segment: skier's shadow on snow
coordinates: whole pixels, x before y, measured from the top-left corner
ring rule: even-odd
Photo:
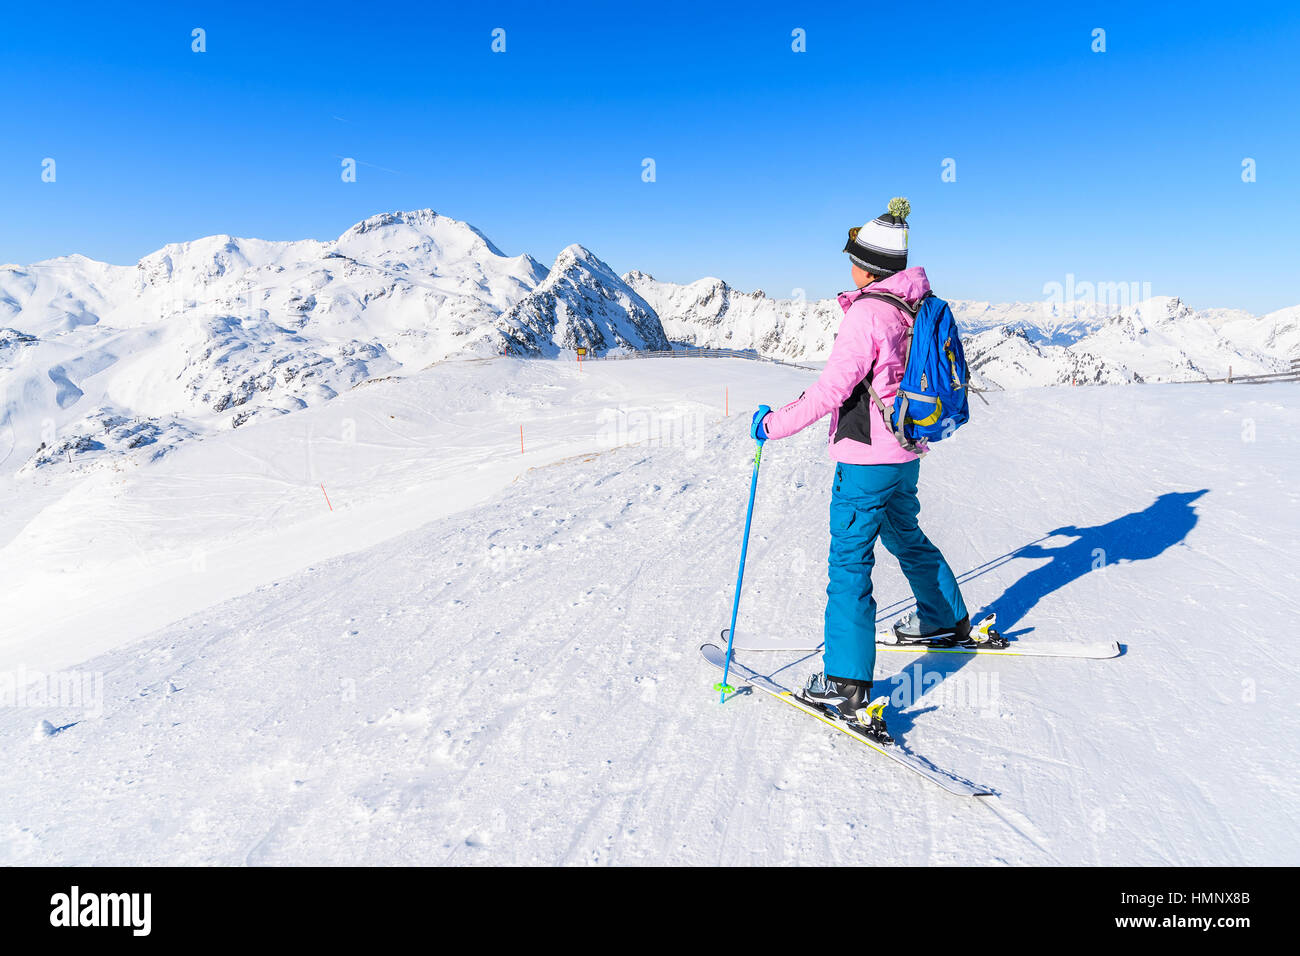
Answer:
[[[999,596],[986,604],[989,609],[997,612],[998,629],[1007,637],[1015,638],[1034,629],[1012,630],[1043,598],[1096,570],[1116,564],[1150,559],[1183,542],[1198,520],[1192,504],[1209,490],[1204,489],[1194,492],[1172,492],[1161,495],[1144,510],[1130,513],[1101,525],[1082,528],[1071,526],[1054,529],[1050,535],[1074,537],[1074,541],[1050,549],[1031,543],[1011,554],[1016,558],[1049,558],[1049,562],[1030,571],[1014,582]]]
[[[1033,542],[960,576],[959,581],[963,585],[1015,558],[1051,559],[1011,583],[1002,594],[983,605],[996,613],[999,632],[1014,641],[1035,630],[1032,626],[1015,629],[1043,598],[1069,585],[1093,571],[1113,565],[1154,558],[1182,542],[1199,520],[1192,504],[1210,489],[1191,492],[1171,492],[1159,496],[1150,506],[1093,527],[1066,526],[1052,530],[1048,536],[1068,536],[1075,540],[1052,548]],[[934,686],[928,681],[917,681],[911,665],[889,680],[890,692],[903,689],[914,702]],[[890,728],[905,733],[918,715],[937,708],[932,707],[903,712],[902,708],[894,708]],[[926,663],[948,662],[953,673],[973,660],[974,656],[944,655],[926,655]],[[887,608],[879,618],[884,624],[895,612]]]

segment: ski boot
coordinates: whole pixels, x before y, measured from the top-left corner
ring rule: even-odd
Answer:
[[[1009,642],[993,629],[995,613],[988,614],[972,627],[968,615],[951,627],[926,631],[922,629],[919,617],[913,610],[894,624],[891,633],[894,640],[888,643],[913,644],[938,648],[984,646],[1006,648]]]
[[[883,710],[889,699],[884,696],[870,700],[871,682],[836,678],[817,673],[812,675],[798,697],[801,701],[815,706],[832,716],[845,721],[853,729],[883,744],[893,744],[893,738],[888,734],[883,715]]]

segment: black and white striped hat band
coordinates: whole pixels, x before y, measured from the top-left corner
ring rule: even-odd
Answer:
[[[864,226],[851,229],[844,250],[860,268],[876,274],[897,272],[907,268],[908,230],[906,220],[887,214],[869,222]]]
[[[896,272],[907,268],[907,251],[897,252],[880,248],[862,243],[857,238],[850,238],[843,250],[863,269],[870,271],[877,267]]]

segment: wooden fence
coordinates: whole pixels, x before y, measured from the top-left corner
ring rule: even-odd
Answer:
[[[1300,359],[1290,359],[1287,370],[1277,372],[1254,375],[1233,376],[1230,365],[1227,378],[1213,378],[1182,380],[1176,384],[1194,384],[1215,383],[1238,384],[1256,384],[1278,382],[1289,382],[1300,381]]]

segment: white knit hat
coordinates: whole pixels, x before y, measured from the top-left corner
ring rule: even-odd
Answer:
[[[852,261],[862,269],[878,277],[886,277],[907,268],[908,240],[908,225],[906,218],[910,213],[910,204],[906,198],[896,197],[889,202],[888,211],[862,226],[850,229],[848,241],[843,251],[849,254]]]

